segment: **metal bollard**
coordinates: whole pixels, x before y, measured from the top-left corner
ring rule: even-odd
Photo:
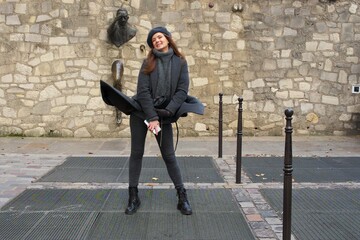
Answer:
[[[223,105],[222,98],[223,94],[221,93],[219,93],[219,125],[218,142],[218,158],[222,158],[222,142],[223,122],[223,116],[222,103]]]
[[[238,124],[237,129],[238,127],[237,136],[237,147],[236,166],[236,183],[241,183],[241,170],[242,152],[242,115],[243,107],[242,109],[243,98],[239,97],[241,98],[238,98],[239,103],[238,114]]]
[[[292,173],[293,169],[292,164],[292,138],[291,133],[292,135],[293,129],[291,123],[293,113],[293,109],[286,109],[285,112],[286,117],[286,121],[285,134],[286,132],[285,141],[285,148],[284,167],[283,172],[284,170],[284,181],[283,204],[283,240],[291,240],[291,220],[292,198]]]

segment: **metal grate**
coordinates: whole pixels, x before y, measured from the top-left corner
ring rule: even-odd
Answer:
[[[297,239],[322,239],[337,240],[360,239],[360,189],[294,189],[292,196],[292,230]],[[275,209],[280,217],[282,212],[283,193],[282,189],[262,189],[261,192],[264,196],[269,204]]]
[[[293,177],[296,182],[312,182],[316,183],[335,182],[346,182],[351,181],[360,182],[360,177],[359,173],[360,171],[360,157],[341,157],[333,158],[321,157],[305,158],[297,157],[293,159]],[[279,157],[247,157],[242,160],[244,170],[253,182],[283,182],[283,175],[284,159]]]
[[[193,208],[194,213],[190,216],[183,216],[176,208],[177,204],[176,189],[140,189],[139,193],[142,204],[136,215],[128,216],[123,213],[127,203],[128,195],[126,189],[78,190],[80,189],[58,190],[35,189],[27,190],[3,207],[0,213],[0,239],[130,239],[251,239],[255,239],[230,190],[226,189],[188,189],[188,196]]]
[[[124,183],[128,182],[128,158],[124,157],[90,157],[69,157],[63,164],[56,167],[47,174],[38,180],[40,182],[94,182],[98,183],[119,182]],[[178,157],[179,165],[182,171],[184,181],[197,183],[204,182],[210,183],[217,182],[225,182],[219,174],[215,166],[211,157]],[[164,183],[171,183],[171,180],[168,175],[164,161],[159,157],[144,157],[143,162],[143,167],[141,175],[140,182],[145,183],[153,182]]]

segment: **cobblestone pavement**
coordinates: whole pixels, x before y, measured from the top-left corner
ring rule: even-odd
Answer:
[[[39,183],[35,181],[58,165],[65,161],[68,156],[110,155],[115,156],[128,156],[130,149],[130,139],[75,139],[53,138],[16,138],[5,137],[0,139],[0,208],[2,206],[26,189],[35,188],[80,188],[84,189],[103,188],[127,188],[127,184],[121,183],[108,183],[104,184],[88,183]],[[210,137],[181,138],[178,147],[177,156],[212,156],[226,183],[186,183],[186,188],[226,188],[231,189],[239,204],[255,236],[261,240],[282,239],[282,223],[277,214],[264,199],[259,190],[263,188],[282,188],[282,183],[252,183],[243,171],[242,174],[242,184],[235,184],[235,177],[236,168],[235,157],[237,145],[236,138],[223,138],[223,156],[219,159],[218,152],[218,138]],[[293,156],[360,156],[360,136],[346,137],[293,137]],[[242,148],[243,156],[283,156],[284,148],[284,137],[243,137],[242,142]],[[294,183],[292,188],[336,188],[341,187],[360,188],[360,183],[354,182],[344,183]],[[145,152],[146,156],[158,155],[159,151],[154,139],[148,139]],[[142,184],[141,188],[152,188],[165,189],[174,187],[170,183],[162,184],[153,184]]]

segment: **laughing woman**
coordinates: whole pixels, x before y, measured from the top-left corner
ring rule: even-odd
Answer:
[[[171,123],[177,120],[176,114],[188,98],[189,79],[188,66],[184,57],[179,51],[168,30],[163,27],[156,27],[150,31],[147,38],[147,42],[151,50],[143,64],[138,77],[136,101],[140,104],[142,110],[141,114],[132,113],[130,117],[131,139],[131,152],[129,162],[129,196],[128,205],[125,211],[126,214],[134,214],[140,206],[140,200],[138,194],[138,187],[147,132],[149,131],[154,133],[169,175],[177,191],[178,201],[177,208],[183,215],[192,215],[192,210],[188,200],[181,173],[175,154],[173,139],[173,131]],[[148,123],[148,125],[143,124],[145,119]]]

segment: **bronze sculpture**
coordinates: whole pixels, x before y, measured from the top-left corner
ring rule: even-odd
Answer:
[[[127,22],[129,18],[127,10],[125,9],[120,8],[117,12],[116,16],[113,22],[109,27],[107,31],[108,35],[108,40],[112,43],[118,47],[119,47],[133,38],[136,34],[137,30],[129,25]]]
[[[113,86],[120,91],[122,91],[122,85],[121,81],[123,74],[124,70],[123,63],[119,60],[115,60],[112,64],[111,70],[112,72],[113,82]],[[116,113],[116,122],[119,126],[121,124],[122,120],[122,114],[117,108],[115,109]]]

